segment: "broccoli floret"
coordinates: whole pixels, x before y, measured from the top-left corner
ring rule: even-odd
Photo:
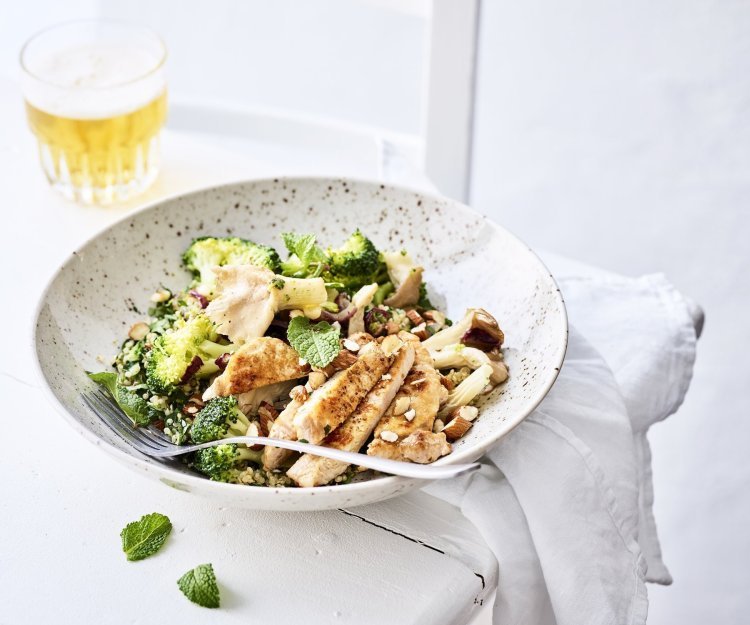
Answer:
[[[210,478],[210,480],[234,483],[238,482],[239,475],[248,462],[260,463],[262,452],[252,450],[236,444],[224,444],[197,451],[193,460],[193,464],[196,469]]]
[[[153,346],[146,359],[146,382],[152,393],[169,394],[179,385],[188,382],[193,376],[204,377],[217,372],[219,368],[214,361],[225,353],[231,353],[234,349],[234,345],[223,345],[216,342],[218,336],[211,321],[203,313],[187,320],[179,320],[171,330],[160,336],[154,341]]]
[[[248,419],[240,409],[236,397],[231,396],[227,397],[217,397],[209,400],[203,408],[197,414],[193,422],[191,433],[191,437],[194,443],[199,444],[211,441],[234,436],[244,436],[247,432],[249,425]]]
[[[280,257],[274,248],[236,237],[202,237],[194,240],[183,254],[183,261],[188,270],[194,274],[196,282],[210,292],[216,282],[213,268],[217,266],[249,264],[264,267],[278,273],[280,267]]]
[[[380,283],[387,280],[387,270],[380,253],[372,242],[360,230],[356,230],[339,249],[328,249],[328,254],[330,261],[330,273],[334,281],[340,282],[348,292],[353,292],[367,284]]]

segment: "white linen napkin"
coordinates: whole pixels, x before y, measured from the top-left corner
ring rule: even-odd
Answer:
[[[580,270],[578,265],[547,258],[564,294],[572,326],[568,352],[559,379],[540,407],[486,455],[481,472],[449,482],[430,485],[426,491],[456,504],[476,526],[499,559],[499,583],[493,618],[496,624],[580,625],[610,623],[619,625],[645,623],[648,603],[645,582],[671,583],[671,577],[663,564],[652,509],[653,497],[649,448],[646,433],[649,426],[673,413],[681,404],[690,381],[695,354],[696,336],[688,302],[660,275],[632,279]]]

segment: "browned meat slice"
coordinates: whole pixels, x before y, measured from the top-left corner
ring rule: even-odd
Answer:
[[[269,431],[268,437],[284,440],[296,440],[297,437],[292,424],[295,414],[303,404],[302,398],[294,398],[278,416],[274,421]],[[268,470],[278,469],[290,458],[294,455],[294,451],[266,446],[263,451],[262,458],[264,467]]]
[[[390,360],[377,343],[369,343],[359,349],[357,360],[348,368],[333,375],[327,382],[317,389],[297,412],[292,423],[299,439],[303,439],[313,443],[319,443],[348,417],[390,366]]]
[[[204,401],[213,397],[241,394],[265,386],[302,377],[310,371],[309,365],[300,363],[299,355],[292,347],[279,339],[270,337],[252,338],[240,347],[231,357],[225,370],[204,393]]]
[[[392,365],[365,397],[350,416],[322,441],[324,446],[350,451],[358,451],[370,435],[373,429],[396,395],[413,363],[415,350],[412,344],[406,343],[397,352]],[[346,470],[347,463],[306,454],[297,460],[287,473],[299,486],[307,487],[316,486],[328,483]]]
[[[374,439],[368,449],[368,454],[395,460],[406,461],[423,464],[432,463],[440,457],[451,452],[451,447],[443,432],[435,433],[425,430],[417,430],[402,440],[395,442],[389,442],[382,439]]]
[[[391,405],[376,426],[374,434],[375,438],[368,448],[368,454],[390,457],[391,452],[389,447],[420,430],[431,432],[442,399],[447,392],[440,381],[440,373],[434,368],[432,358],[428,351],[416,339],[409,339],[409,333],[399,333],[400,338],[411,340],[415,348],[415,362]]]

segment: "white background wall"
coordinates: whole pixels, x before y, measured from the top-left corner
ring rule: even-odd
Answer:
[[[631,275],[662,270],[680,289],[702,303],[708,317],[699,349],[693,385],[679,414],[652,430],[657,518],[665,560],[675,580],[671,588],[650,587],[650,624],[747,623],[750,612],[750,501],[750,367],[745,356],[750,335],[750,3],[683,0],[613,2],[597,0],[500,2],[489,0],[483,3],[472,202],[533,244]]]
[[[671,588],[650,587],[652,625],[746,623],[750,608],[748,561],[750,554],[749,369],[744,358],[750,330],[750,1],[634,0],[483,1],[471,201],[533,244],[631,275],[660,271],[703,305],[708,315],[692,388],[680,414],[652,430],[657,514],[666,561],[676,581]],[[16,52],[27,35],[50,23],[100,12],[148,22],[163,34],[171,50],[172,93],[299,110],[409,133],[420,132],[426,31],[422,18],[424,2],[412,0],[393,13],[382,13],[377,2],[336,0],[309,2],[160,1],[30,0],[0,0],[0,73],[16,73]]]

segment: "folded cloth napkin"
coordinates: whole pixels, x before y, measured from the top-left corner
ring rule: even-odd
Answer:
[[[649,426],[677,411],[690,382],[695,354],[696,334],[689,303],[660,275],[631,279],[600,272],[593,276],[573,265],[547,258],[565,297],[571,323],[569,347],[558,381],[538,409],[488,453],[479,472],[453,481],[429,485],[427,492],[456,504],[476,526],[496,555],[499,563],[499,583],[493,618],[499,624],[584,625],[610,623],[619,625],[645,623],[647,612],[646,581],[671,583],[670,575],[662,561],[652,508],[653,498],[649,449],[646,433]]]

